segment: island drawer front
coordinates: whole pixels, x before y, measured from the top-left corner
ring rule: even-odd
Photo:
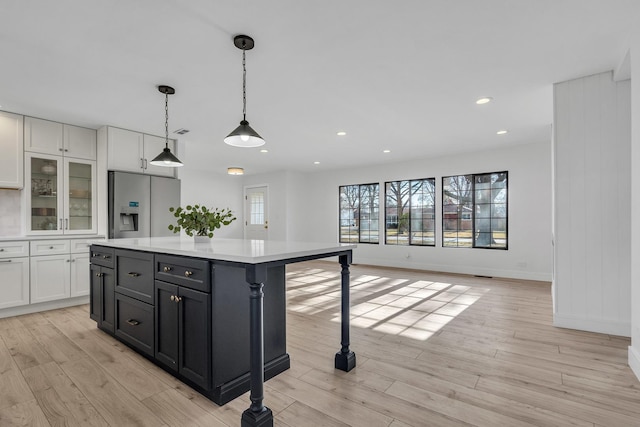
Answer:
[[[116,272],[117,276],[116,291],[123,294],[150,304],[154,304],[153,256],[151,253],[116,249],[115,253],[116,261]]]
[[[0,242],[0,258],[6,258],[29,257],[29,241],[8,241],[6,242]]]
[[[162,281],[179,285],[196,290],[209,293],[211,292],[210,267],[209,261],[205,260],[184,258],[184,257],[165,255],[156,255],[155,260],[155,278]]]
[[[144,303],[129,297],[115,293],[116,313],[115,335],[142,352],[150,356],[154,356],[154,307],[149,304]]]
[[[112,248],[101,246],[95,245],[91,245],[90,254],[90,259],[92,264],[94,264],[110,268],[114,268],[115,250]]]

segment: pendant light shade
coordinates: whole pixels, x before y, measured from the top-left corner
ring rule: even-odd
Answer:
[[[165,95],[165,147],[161,153],[149,162],[151,165],[164,167],[180,167],[184,165],[176,156],[172,154],[168,146],[168,94],[175,94],[175,89],[169,86],[163,85],[159,85],[158,90]]]
[[[242,63],[243,67],[243,118],[240,123],[240,125],[229,134],[224,140],[225,143],[232,146],[249,148],[252,147],[257,147],[265,144],[264,139],[251,127],[246,119],[246,58],[245,54],[247,50],[251,50],[254,46],[254,41],[251,37],[244,35],[239,35],[234,37],[234,45],[243,51],[243,59]]]
[[[226,144],[238,147],[257,147],[265,144],[265,142],[259,134],[250,126],[248,121],[242,120],[239,126],[227,136],[224,140]]]

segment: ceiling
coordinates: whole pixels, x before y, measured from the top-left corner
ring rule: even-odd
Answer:
[[[177,93],[169,98],[169,132],[182,128],[190,130],[181,140],[179,155],[187,167],[223,173],[228,166],[242,166],[249,175],[279,170],[313,171],[398,161],[550,140],[553,83],[617,68],[628,50],[631,24],[639,25],[640,2],[636,0],[352,0],[188,0],[3,0],[0,18],[0,105],[3,110],[95,128],[106,124],[164,136],[164,96],[155,89],[160,83],[175,87]],[[255,48],[247,53],[247,120],[268,141],[264,147],[247,149],[226,146],[222,140],[242,119],[242,53],[231,41],[236,34],[248,34],[255,39]],[[493,96],[493,102],[479,107],[474,101],[481,96]],[[509,130],[506,135],[495,135],[500,128]]]

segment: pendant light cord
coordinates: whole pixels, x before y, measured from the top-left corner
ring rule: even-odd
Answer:
[[[165,148],[168,148],[168,93],[165,93]]]
[[[243,69],[243,121],[246,121],[246,55],[246,51],[247,50],[243,49],[243,63],[242,61]]]

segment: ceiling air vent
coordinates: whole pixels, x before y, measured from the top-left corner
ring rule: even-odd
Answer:
[[[182,129],[179,129],[173,132],[176,134],[183,135],[189,132],[189,130],[181,128]]]

